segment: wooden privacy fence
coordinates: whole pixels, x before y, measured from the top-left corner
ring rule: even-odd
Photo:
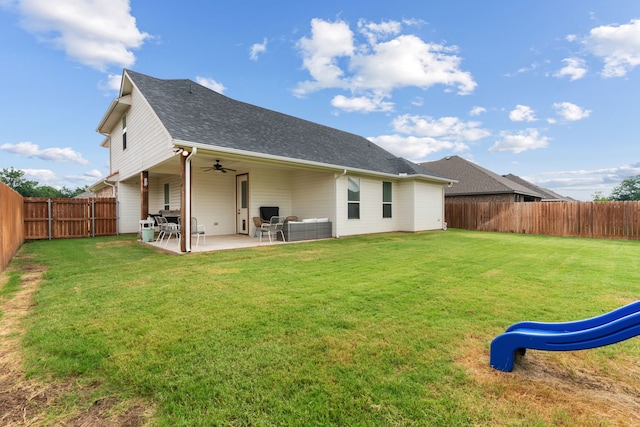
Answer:
[[[23,198],[20,194],[0,181],[0,272],[4,271],[12,258],[24,242],[23,213],[24,209]]]
[[[117,203],[115,198],[56,199],[40,198],[24,198],[24,235],[26,240],[90,237],[112,235],[117,235]]]
[[[445,219],[448,227],[472,230],[544,235],[620,239],[640,239],[640,201],[626,201],[622,202],[546,202],[512,203],[473,202],[463,203],[445,203]]]

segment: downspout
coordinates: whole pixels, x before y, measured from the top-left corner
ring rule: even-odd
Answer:
[[[112,189],[112,196],[115,197],[116,197],[116,193],[115,188],[116,188],[115,184],[113,184],[106,180],[103,180],[103,184],[104,184],[111,187]]]
[[[182,224],[184,228],[182,238],[185,239],[186,245],[186,251],[187,253],[191,252],[191,204],[191,193],[192,189],[191,180],[191,160],[197,153],[197,147],[193,147],[191,153],[186,157],[185,184],[185,206],[183,207],[185,211],[185,224]]]
[[[340,236],[338,232],[339,223],[338,218],[338,195],[336,190],[335,198],[334,209],[335,210],[334,215],[335,220],[334,221],[336,229],[336,238],[340,238]],[[335,176],[336,183],[338,179],[346,175],[348,170],[344,169],[342,173],[338,175]],[[334,184],[334,189],[336,189],[336,187]]]

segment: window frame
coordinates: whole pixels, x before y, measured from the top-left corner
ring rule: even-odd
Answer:
[[[389,181],[382,181],[382,218],[392,218],[392,214],[393,194],[392,190],[393,186],[393,183]]]
[[[361,190],[361,183],[360,178],[356,177],[347,177],[347,216],[349,220],[356,219],[360,219],[360,212]]]
[[[123,151],[127,149],[127,130],[126,115],[125,113],[122,117],[122,145]]]
[[[164,210],[170,210],[170,188],[169,183],[165,183],[164,186],[164,196],[163,194],[164,202]]]

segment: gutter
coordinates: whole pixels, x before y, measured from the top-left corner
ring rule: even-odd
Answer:
[[[292,165],[303,165],[313,167],[324,170],[331,169],[344,171],[345,165],[335,165],[313,161],[280,156],[262,153],[258,153],[251,151],[234,149],[187,141],[174,139],[173,144],[179,147],[198,147],[203,150],[233,155],[237,158],[252,158],[258,160],[268,160],[285,163]],[[350,172],[366,175],[399,179],[408,179],[421,178],[445,184],[456,181],[451,179],[421,174],[414,174],[405,176],[397,174],[376,171],[349,167]]]

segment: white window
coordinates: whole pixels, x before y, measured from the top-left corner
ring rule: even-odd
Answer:
[[[383,181],[382,184],[382,197],[383,201],[382,208],[382,218],[392,218],[392,183]]]
[[[127,132],[126,115],[123,115],[122,120],[122,142],[123,152],[127,147]]]
[[[348,177],[348,219],[360,219],[360,178]]]

